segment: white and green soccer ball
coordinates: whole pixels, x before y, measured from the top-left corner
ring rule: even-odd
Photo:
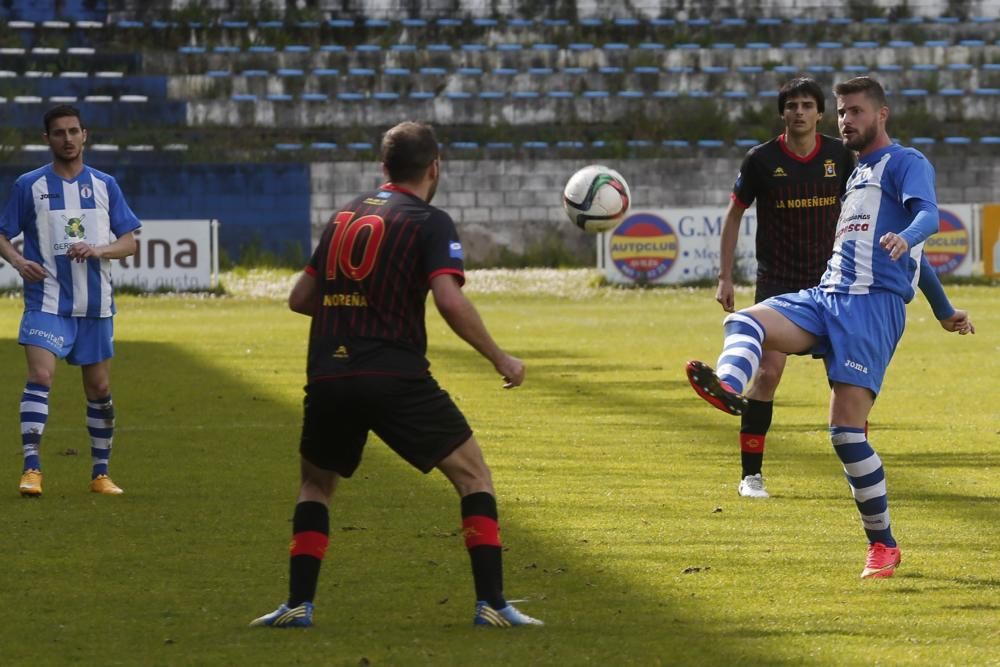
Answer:
[[[563,197],[563,205],[570,220],[579,228],[590,233],[604,232],[613,229],[623,220],[629,209],[631,200],[629,187],[623,176],[615,170],[603,165],[595,165],[585,166],[572,175],[564,188]]]

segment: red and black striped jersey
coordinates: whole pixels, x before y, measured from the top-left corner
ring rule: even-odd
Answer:
[[[855,155],[838,139],[817,133],[816,149],[808,156],[798,156],[787,148],[783,135],[750,149],[743,162],[731,196],[736,203],[747,209],[756,199],[757,222],[756,237],[757,283],[803,288],[817,285],[831,255],[836,227],[847,180],[856,163]]]
[[[463,250],[451,216],[401,187],[388,184],[358,197],[331,218],[305,270],[317,280],[318,294],[310,332],[307,374],[310,380],[356,374],[379,373],[398,375],[419,375],[427,373],[425,307],[431,279],[440,274],[452,274],[464,284]]]

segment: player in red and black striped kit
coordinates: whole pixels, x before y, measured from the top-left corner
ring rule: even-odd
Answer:
[[[756,251],[757,267],[755,304],[775,295],[793,292],[817,285],[831,255],[842,195],[857,158],[839,139],[817,133],[817,127],[825,108],[824,94],[816,81],[806,78],[796,78],[783,85],[778,95],[778,110],[786,129],[781,135],[748,151],[733,189],[722,229],[720,267],[716,299],[728,313],[735,311],[733,273],[737,240],[744,211],[756,201]],[[768,498],[761,473],[765,438],[772,420],[774,396],[785,365],[786,354],[766,350],[747,394],[748,404],[742,415],[740,438],[742,473],[739,492],[742,496]]]
[[[313,604],[321,563],[329,541],[329,501],[340,479],[350,477],[358,466],[370,430],[409,463],[424,473],[438,467],[460,494],[464,540],[471,559],[477,602],[473,624],[491,626],[542,625],[504,601],[497,507],[489,468],[463,414],[431,375],[426,357],[425,302],[429,291],[444,320],[463,339],[493,364],[509,389],[522,384],[525,364],[498,347],[460,288],[464,281],[463,249],[449,214],[430,205],[441,175],[437,140],[431,126],[407,121],[389,130],[382,139],[381,154],[387,184],[358,197],[332,218],[303,274],[299,277],[288,299],[292,310],[312,317],[309,345],[303,427],[300,446],[302,482],[293,520],[288,600],[275,611],[252,621],[251,626],[307,627],[312,624]]]

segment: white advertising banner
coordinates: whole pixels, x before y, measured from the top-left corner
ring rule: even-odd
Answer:
[[[725,208],[660,209],[632,211],[614,231],[600,235],[598,261],[609,282],[623,284],[631,283],[648,284],[678,284],[716,278],[719,269],[720,241]],[[737,272],[745,278],[752,278],[756,272],[755,240],[756,228],[756,216],[754,207],[744,213],[737,245]]]
[[[110,261],[113,285],[130,285],[145,291],[209,289],[215,285],[218,272],[218,222],[214,220],[146,220],[135,234],[139,248],[132,257]],[[20,286],[21,278],[5,261],[0,259],[0,287]],[[13,245],[20,250],[22,242],[20,235],[13,240]]]
[[[632,211],[615,230],[600,235],[598,239],[598,267],[603,269],[608,282],[619,284],[681,284],[707,280],[714,281],[719,270],[721,232],[725,208],[653,209]],[[980,259],[976,251],[979,232],[979,205],[965,204],[940,204],[940,230],[925,243],[924,249],[928,259],[939,275],[967,276],[978,270]],[[736,254],[736,276],[752,281],[756,273],[755,239],[757,222],[755,206],[743,213]]]

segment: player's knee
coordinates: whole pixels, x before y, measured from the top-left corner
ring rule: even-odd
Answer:
[[[754,386],[759,390],[773,395],[779,384],[782,374],[782,367],[770,367],[762,363],[757,372],[754,379]]]
[[[28,372],[27,380],[29,383],[41,385],[47,387],[51,387],[53,382],[54,374],[51,370],[42,368],[32,369]]]

